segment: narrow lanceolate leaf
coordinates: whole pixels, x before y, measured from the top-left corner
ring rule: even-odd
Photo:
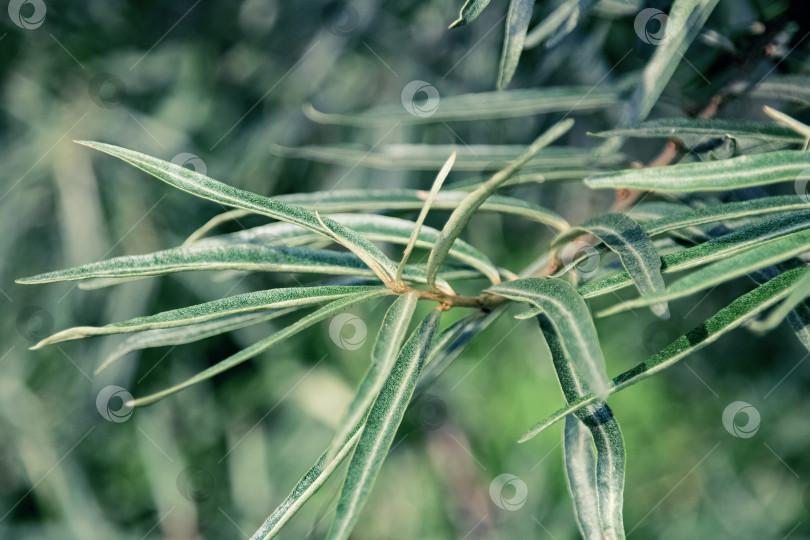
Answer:
[[[580,0],[564,0],[561,4],[554,9],[549,15],[545,17],[526,35],[523,47],[526,49],[532,48],[547,40],[561,28],[566,22],[571,20],[577,10]]]
[[[276,153],[288,157],[300,158],[349,167],[363,166],[385,170],[422,170],[433,171],[441,167],[451,152],[457,152],[457,158],[453,168],[458,171],[498,171],[506,163],[520,158],[526,148],[518,145],[464,145],[396,144],[378,146],[372,150],[354,145],[283,147],[274,147]],[[541,174],[546,171],[553,175],[558,175],[560,169],[572,169],[578,172],[585,167],[604,168],[613,168],[626,162],[626,158],[620,153],[600,154],[588,149],[568,147],[551,147],[534,155],[522,166],[527,172]],[[281,196],[276,200],[287,200]],[[318,208],[322,213],[327,210]]]
[[[296,224],[328,237],[337,239],[371,267],[385,272],[385,277],[392,278],[395,271],[394,265],[375,245],[348,229],[338,224],[329,223],[328,231],[312,211],[227,185],[184,167],[137,152],[108,144],[83,141],[79,143],[101,151],[123,160],[140,169],[177,188],[202,198],[214,201],[219,203],[269,216],[282,221]]]
[[[516,70],[523,47],[532,13],[535,0],[510,0],[506,21],[503,49],[501,57],[497,82],[498,89],[502,90],[509,84]]]
[[[240,209],[235,209],[218,214],[196,230],[184,241],[183,246],[187,246],[201,239],[218,226],[231,221],[237,221],[242,218],[254,213],[251,211]]]
[[[457,19],[450,24],[449,28],[456,28],[467,24],[477,18],[480,14],[489,4],[491,0],[466,0],[460,11]]]
[[[593,439],[590,432],[580,420],[571,414],[565,417],[563,451],[567,482],[574,506],[575,517],[582,536],[584,540],[604,540],[601,530],[598,508],[598,497],[596,491],[596,460],[593,448]]]
[[[441,96],[434,114],[420,116],[412,114],[406,110],[400,102],[374,107],[367,110],[350,114],[331,114],[320,112],[310,106],[305,107],[305,113],[311,120],[323,123],[362,126],[372,126],[399,123],[422,123],[452,121],[474,121],[490,119],[520,117],[548,113],[602,109],[612,106],[620,99],[622,87],[604,85],[596,87],[580,86],[556,87],[467,94],[452,96]]]
[[[766,105],[763,109],[766,114],[777,121],[780,124],[791,129],[795,132],[802,136],[805,140],[810,138],[810,126],[807,125],[782,112],[767,106]]]
[[[591,526],[587,532],[592,535],[598,531],[597,539],[625,539],[622,514],[625,458],[624,444],[619,427],[610,408],[602,399],[576,412],[577,422],[581,422],[590,433],[590,438],[596,446],[596,460],[590,484],[595,487],[579,494],[573,493],[577,515],[582,511],[585,515],[579,522],[591,521],[595,511],[598,519],[596,532]],[[565,349],[563,336],[555,327],[550,318],[545,315],[539,315],[538,320],[540,329],[548,346],[565,399],[569,403],[574,403],[589,394],[588,386],[581,372],[579,363],[575,362]],[[588,460],[587,455],[580,454],[580,459]]]
[[[567,283],[558,279],[527,278],[502,283],[490,289],[489,292],[514,300],[528,303],[542,310],[549,319],[561,341],[563,349],[573,365],[572,370],[578,374],[576,385],[580,394],[592,391],[600,395],[606,396],[608,387],[604,359],[590,312],[583,298]]]
[[[145,397],[136,399],[132,405],[138,406],[151,404],[190,386],[211,378],[261,353],[277,343],[297,333],[330,316],[355,304],[392,293],[386,288],[380,288],[372,291],[353,294],[331,302],[325,306],[306,316],[289,326],[206,369],[185,381],[167,389]]]
[[[764,81],[757,84],[750,93],[751,96],[762,98],[771,98],[796,102],[810,105],[810,77],[798,75],[777,75],[769,77]]]
[[[439,322],[440,312],[434,310],[412,334],[400,352],[392,371],[382,388],[368,416],[365,428],[349,465],[334,520],[327,536],[328,540],[344,540],[348,538],[371,491],[411,398],[425,361],[430,351]]]
[[[200,304],[136,318],[100,327],[84,326],[76,327],[58,332],[42,340],[33,347],[35,349],[50,344],[92,336],[128,333],[193,325],[225,317],[252,312],[305,306],[329,301],[354,294],[378,290],[380,287],[340,286],[317,286],[274,289],[242,294]]]
[[[284,223],[272,223],[266,225],[200,240],[198,244],[210,245],[219,243],[260,244],[295,246],[320,241],[321,237],[297,226]],[[411,221],[388,216],[373,214],[340,214],[329,216],[335,221],[357,232],[369,240],[399,244],[408,244],[417,225]],[[456,239],[448,255],[477,269],[494,283],[500,282],[498,269],[481,251],[460,239]],[[416,236],[415,247],[428,249],[432,247],[439,235],[439,230],[423,225]],[[409,272],[407,266],[403,272]]]
[[[513,176],[538,152],[566,133],[573,125],[573,121],[569,119],[556,124],[535,140],[525,152],[511,164],[494,175],[477,189],[464,197],[449,217],[430,253],[427,266],[427,282],[432,288],[442,264],[447,256],[450,248],[477,211],[494,192]]]
[[[302,477],[287,497],[270,515],[253,535],[250,540],[267,540],[275,537],[292,516],[309,500],[334,472],[337,467],[352,450],[362,434],[364,424],[360,423],[353,427],[347,438],[343,441],[333,450],[324,452],[313,467]]]
[[[808,274],[794,285],[789,296],[775,308],[768,315],[765,319],[758,321],[753,321],[749,326],[750,329],[757,332],[766,332],[775,328],[800,304],[810,295],[810,274]]]
[[[143,331],[129,336],[120,343],[116,347],[95,370],[93,374],[97,375],[106,369],[115,362],[133,351],[149,348],[165,346],[175,346],[190,343],[263,322],[286,314],[296,310],[297,308],[251,312],[212,320],[187,326],[165,328]]]
[[[372,354],[370,366],[343,418],[341,419],[330,447],[337,451],[355,425],[364,420],[371,406],[377,397],[383,385],[390,375],[393,366],[404,340],[418,300],[418,294],[414,292],[399,296],[388,310],[382,322]]]
[[[662,301],[684,297],[758,270],[787,260],[810,250],[810,230],[804,230],[769,241],[695,271],[671,284],[663,291],[621,303],[599,313],[599,316],[606,316],[629,309]]]
[[[455,161],[456,155],[455,150],[442,167],[435,179],[430,191],[427,196],[424,204],[414,226],[403,253],[402,259],[397,267],[396,278],[397,283],[401,279],[402,273],[413,249],[418,239],[418,237],[429,210],[444,181],[449,173]],[[496,273],[496,281],[500,280]]]
[[[583,233],[589,232],[599,238],[605,245],[619,256],[624,267],[642,295],[664,290],[665,285],[661,272],[661,260],[653,243],[641,227],[627,215],[621,214],[605,214],[587,220],[582,226],[574,228],[570,233],[566,233],[555,239],[554,244],[569,240]],[[666,303],[661,303],[653,306],[652,311],[660,317],[668,318],[669,314]]]
[[[643,10],[635,20],[636,32],[641,39],[655,48],[653,55],[645,67],[639,84],[620,120],[620,125],[631,125],[645,119],[655,104],[683,58],[689,46],[700,31],[719,0],[675,0],[668,14],[664,15],[658,10],[650,11],[645,18]],[[651,28],[657,21],[661,27],[656,31]]]
[[[789,214],[746,226],[692,247],[674,253],[662,255],[662,272],[667,273],[679,271],[710,263],[744,251],[756,245],[800,231],[810,228],[810,212],[803,211],[797,213]],[[579,288],[579,293],[586,298],[593,297],[623,288],[633,283],[626,271],[619,271],[588,283]]]
[[[785,150],[776,152],[742,156],[723,160],[682,164],[664,167],[628,170],[586,178],[585,183],[592,188],[624,188],[666,192],[721,191],[791,181],[808,180],[810,175],[807,171],[810,166],[810,154],[796,150]]]
[[[653,236],[674,230],[710,223],[752,217],[770,213],[798,211],[810,208],[810,201],[793,195],[766,197],[739,202],[734,202],[714,205],[696,209],[673,212],[668,215],[647,223],[643,227],[648,236]]]
[[[631,126],[604,131],[592,134],[599,137],[626,136],[640,138],[676,138],[695,137],[702,138],[731,136],[737,139],[753,139],[785,144],[799,144],[803,142],[803,137],[799,135],[792,129],[771,123],[741,120],[685,118],[663,118],[639,123]]]
[[[615,393],[635,384],[640,381],[673,365],[682,359],[715,341],[723,335],[738,327],[789,295],[792,287],[810,271],[809,267],[800,267],[781,274],[740,297],[695,328],[682,336],[648,359],[614,378],[610,384],[609,393]],[[578,411],[599,401],[601,397],[591,394],[566,405],[532,428],[519,442],[524,442],[531,439],[546,428],[567,415]]]

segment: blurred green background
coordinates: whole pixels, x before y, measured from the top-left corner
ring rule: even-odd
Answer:
[[[45,0],[9,4],[31,22],[42,4],[45,18],[24,28],[0,11],[0,262],[0,303],[3,307],[0,377],[0,539],[248,538],[322,452],[365,367],[387,299],[352,311],[367,325],[368,337],[358,350],[343,349],[330,340],[328,320],[237,368],[114,423],[103,418],[95,406],[100,390],[114,384],[141,396],[190,376],[285,324],[284,318],[190,345],[134,352],[97,378],[91,372],[121,338],[91,339],[30,351],[26,348],[49,333],[72,325],[97,325],[253,290],[317,281],[317,276],[193,272],[85,292],[71,283],[23,288],[14,278],[118,255],[144,253],[176,245],[223,208],[170,188],[125,164],[72,143],[75,138],[109,142],[169,160],[177,158],[221,181],[267,195],[341,187],[429,187],[434,173],[334,166],[274,156],[272,145],[416,143],[455,144],[525,144],[563,115],[540,115],[506,120],[360,129],[313,124],[301,112],[307,102],[329,112],[355,111],[380,103],[396,103],[409,81],[426,80],[443,96],[493,90],[506,3],[496,2],[473,24],[448,32],[462,0],[385,1],[198,1]],[[632,538],[683,539],[707,538],[810,539],[809,362],[790,329],[782,328],[761,340],[741,329],[662,374],[610,398],[626,439],[628,459],[624,522]],[[359,539],[578,538],[562,468],[560,424],[521,446],[515,442],[529,427],[562,405],[562,397],[535,322],[512,319],[513,310],[486,330],[410,410],[353,537]],[[632,29],[639,2],[606,1],[557,47],[527,50],[511,88],[607,84],[643,67],[653,50]],[[751,287],[739,280],[720,288],[699,304],[692,300],[676,303],[668,323],[641,311],[596,321],[612,376],[634,365]],[[652,114],[677,117],[696,110],[728,80],[736,59],[704,31]],[[788,43],[789,57],[772,63],[774,73],[809,73],[806,19],[790,2],[722,0],[706,27],[718,35],[742,40],[755,22],[794,16],[800,28]],[[504,267],[518,271],[542,253],[551,237],[548,229],[516,219],[484,214],[473,221],[464,237]],[[577,181],[521,186],[510,194],[553,208],[575,224],[610,205],[609,193],[591,192]],[[320,538],[328,526],[341,482],[335,477],[289,524],[282,538]],[[723,410],[735,400],[750,403],[761,415],[759,430],[752,438],[733,437],[722,425]],[[528,487],[524,505],[511,512],[489,495],[492,481],[501,474],[513,474]],[[580,116],[567,144],[594,146],[585,133],[614,126],[619,107]],[[758,100],[733,101],[719,116],[761,118]],[[647,161],[661,148],[656,141],[626,144],[623,150],[632,160]],[[538,21],[556,5],[543,0],[535,10]],[[787,109],[801,119],[808,110],[792,103]],[[428,222],[440,226],[446,214],[434,212]],[[448,182],[476,176],[455,171]],[[511,501],[515,483],[500,495]]]

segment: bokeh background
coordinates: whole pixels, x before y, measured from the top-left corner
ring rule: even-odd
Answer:
[[[562,115],[365,129],[318,125],[305,118],[301,107],[309,102],[326,111],[350,112],[381,103],[397,103],[408,81],[427,80],[442,96],[493,90],[503,33],[504,2],[496,2],[473,24],[449,32],[462,0],[375,1],[167,0],[156,2],[31,0],[0,11],[0,326],[0,538],[43,539],[247,538],[321,453],[365,368],[386,301],[352,310],[369,329],[361,348],[343,349],[330,339],[327,321],[221,376],[111,423],[95,407],[100,390],[114,384],[140,396],[184,379],[266,335],[288,320],[276,320],[194,344],[134,352],[98,377],[91,373],[121,338],[93,339],[28,351],[29,346],[52,331],[75,325],[97,325],[248,291],[314,281],[318,277],[200,272],[144,280],[88,292],[68,283],[28,288],[14,283],[15,278],[119,255],[143,253],[174,246],[223,208],[179,192],[122,163],[70,142],[76,138],[114,143],[169,160],[183,154],[181,161],[224,182],[267,195],[341,187],[429,187],[434,172],[328,165],[275,155],[274,146],[353,143],[369,149],[380,143],[525,144]],[[810,539],[810,403],[807,398],[810,363],[789,328],[781,328],[761,339],[739,329],[679,365],[610,398],[628,445],[624,520],[631,538],[713,538]],[[563,402],[536,323],[512,319],[512,311],[487,329],[410,410],[353,537],[359,539],[578,538],[562,468],[560,424],[522,445],[515,440]],[[743,52],[757,21],[796,20],[783,48],[761,74],[809,74],[807,22],[793,1],[722,0],[652,114],[681,117],[697,110],[729,79],[740,58],[728,49],[728,38]],[[557,46],[526,51],[511,88],[615,82],[643,67],[653,51],[632,29],[641,2],[605,1]],[[672,320],[663,323],[640,311],[597,321],[611,375],[627,370],[752,286],[739,280],[719,288],[702,302],[687,300],[674,304]],[[540,255],[550,239],[548,230],[518,219],[486,215],[474,219],[464,237],[504,267],[518,271]],[[590,192],[578,181],[520,186],[509,194],[553,208],[575,224],[610,205],[610,194]],[[341,482],[335,477],[288,525],[283,538],[320,538],[328,525]],[[734,437],[720,419],[729,403],[745,401],[761,415],[755,437]],[[585,147],[597,144],[585,133],[614,126],[620,107],[574,116],[578,123],[566,143]],[[517,510],[502,509],[490,495],[491,482],[502,474],[513,474],[528,487],[525,502]],[[718,116],[761,118],[760,106],[767,102],[806,120],[807,104],[743,99],[733,100]],[[630,160],[649,161],[660,148],[660,141],[627,143],[622,149]],[[534,10],[538,21],[556,5],[544,0]],[[475,174],[454,172],[449,181],[474,178]],[[440,226],[445,214],[436,212],[428,222]],[[513,500],[512,483],[501,496]]]

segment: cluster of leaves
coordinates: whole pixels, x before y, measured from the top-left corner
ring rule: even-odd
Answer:
[[[235,188],[173,163],[106,143],[81,143],[121,159],[182,191],[234,208],[203,226],[178,247],[144,255],[120,257],[18,280],[30,284],[84,279],[86,287],[102,287],[133,279],[191,270],[302,272],[339,276],[342,280],[314,286],[257,291],[99,327],[76,327],[53,334],[34,347],[96,335],[131,334],[99,367],[98,372],[131,350],[195,341],[307,308],[316,308],[298,321],[188,379],[159,392],[135,399],[132,405],[146,405],[219,374],[351,306],[386,296],[396,296],[381,323],[367,372],[325,452],[253,536],[270,539],[345,461],[349,462],[329,539],[348,538],[368,497],[409,403],[461,353],[468,342],[512,303],[528,304],[520,318],[535,317],[552,359],[565,400],[563,407],[528,431],[523,442],[564,417],[564,456],[577,521],[584,538],[624,538],[622,515],[625,450],[620,428],[606,401],[608,397],[673,364],[743,324],[763,333],[787,319],[804,345],[810,350],[810,308],[803,302],[810,291],[810,274],[802,258],[810,249],[810,200],[801,195],[763,196],[727,203],[713,193],[788,182],[808,182],[810,155],[804,151],[810,128],[773,110],[774,122],[674,118],[644,121],[692,40],[696,37],[718,0],[676,0],[669,11],[669,34],[638,78],[617,88],[560,87],[445,97],[435,116],[417,117],[391,105],[351,115],[326,114],[311,108],[306,112],[315,121],[362,126],[384,123],[457,121],[611,107],[628,95],[618,128],[595,135],[607,140],[595,150],[556,145],[575,125],[569,118],[556,123],[525,149],[491,145],[457,152],[439,146],[405,145],[362,154],[346,146],[280,149],[288,154],[336,163],[354,162],[359,158],[378,166],[440,169],[430,192],[401,189],[331,191],[268,197]],[[647,305],[657,317],[669,317],[669,303],[747,275],[758,285],[642,363],[610,379],[592,315],[586,300],[634,286],[640,295],[596,313],[597,318]],[[583,179],[589,189],[642,190],[658,198],[635,206],[630,213],[609,212],[572,226],[553,210],[495,193],[514,182]],[[472,217],[480,211],[515,215],[549,226],[558,232],[548,250],[521,272],[502,268],[460,237]],[[508,85],[526,43],[558,42],[595,2],[568,0],[529,34],[533,1],[511,0],[498,87]],[[712,141],[711,152],[684,156],[681,163],[663,167],[610,170],[628,160],[615,149],[627,138],[671,138],[682,148],[697,147],[689,141]],[[619,263],[583,281],[575,271],[584,257],[565,257],[562,252],[584,235]],[[441,188],[451,168],[474,170],[498,160],[510,162],[485,181]],[[219,224],[252,213],[278,221],[229,234],[209,235]],[[774,82],[772,91],[785,100],[804,100],[808,81],[799,77]],[[489,2],[468,0],[454,26],[470,23]],[[422,224],[430,210],[451,210],[441,231]],[[456,294],[453,283],[489,280],[474,297]],[[441,315],[450,308],[472,311],[440,333]],[[438,306],[409,333],[418,301]],[[400,262],[392,261],[375,242],[404,245]],[[410,262],[414,248],[429,249],[426,265]],[[399,210],[421,210],[415,222],[388,215]],[[663,275],[689,270],[667,285]],[[776,305],[764,319],[757,316]]]

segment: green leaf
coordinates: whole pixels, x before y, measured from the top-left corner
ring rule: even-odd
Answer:
[[[458,153],[454,168],[458,171],[493,171],[503,168],[505,163],[519,159],[526,148],[518,145],[470,145],[394,144],[379,146],[372,150],[361,146],[348,145],[287,147],[275,146],[274,151],[279,155],[350,167],[362,166],[385,170],[423,170],[434,171],[442,166],[451,152]],[[577,174],[584,167],[610,168],[627,161],[621,153],[599,154],[592,150],[572,147],[552,147],[536,153],[522,167],[528,173],[542,173],[547,171],[559,176],[561,169],[574,169]],[[284,201],[284,196],[276,199]],[[322,213],[327,210],[318,208]]]
[[[415,245],[429,210],[444,181],[449,173],[455,161],[456,155],[455,150],[442,167],[435,179],[430,191],[427,196],[425,202],[415,223],[410,237],[409,237],[400,262],[397,268],[395,281],[400,281],[404,269]],[[497,270],[494,275],[496,283],[500,281]]]
[[[327,221],[328,229],[315,214],[303,208],[229,186],[184,167],[137,152],[104,143],[77,141],[82,144],[119,158],[169,184],[177,188],[202,198],[272,217],[279,220],[295,224],[335,239],[352,251],[384,280],[394,277],[395,266],[375,245],[348,229],[336,223]]]
[[[785,150],[776,152],[742,156],[723,160],[682,164],[664,167],[626,170],[587,178],[584,183],[592,188],[624,188],[668,192],[720,191],[792,181],[807,180],[810,175],[810,154],[795,150]]]
[[[334,301],[306,316],[289,326],[271,335],[206,369],[183,382],[162,391],[137,399],[129,405],[138,406],[151,404],[190,386],[211,378],[247,360],[256,356],[275,344],[352,305],[392,293],[386,287],[371,291],[353,294]]]
[[[244,313],[186,326],[164,328],[142,331],[129,336],[120,343],[116,347],[100,364],[93,373],[97,375],[106,369],[115,362],[133,351],[142,349],[165,346],[175,346],[190,343],[259,323],[290,313],[298,308],[283,309]]]
[[[276,536],[291,517],[309,500],[334,472],[338,466],[352,450],[363,432],[363,422],[354,425],[346,439],[333,450],[324,452],[313,467],[303,476],[285,499],[264,522],[251,538],[251,540],[267,540]]]
[[[785,215],[743,227],[725,235],[720,236],[698,245],[678,252],[662,256],[662,272],[667,273],[676,272],[723,259],[730,255],[741,252],[754,246],[782,236],[807,229],[810,224],[810,212],[805,211],[798,213]],[[633,283],[626,271],[619,271],[588,283],[578,289],[586,299],[620,289]]]
[[[497,82],[497,88],[502,90],[509,84],[516,70],[525,40],[535,0],[510,0],[506,21],[504,41]]]
[[[456,121],[474,121],[490,119],[522,117],[557,112],[568,112],[603,109],[614,106],[621,96],[622,87],[602,85],[596,87],[588,86],[567,86],[478,93],[441,97],[438,108],[431,116],[417,116],[410,113],[399,103],[377,106],[364,111],[348,114],[331,114],[320,112],[309,105],[305,107],[304,112],[311,120],[322,123],[350,125],[368,127],[391,124],[398,122],[405,124]]]
[[[251,312],[294,307],[301,307],[324,302],[359,293],[379,290],[379,287],[343,286],[317,286],[274,289],[242,294],[183,308],[163,312],[153,315],[134,318],[127,321],[109,324],[101,327],[83,326],[70,328],[56,333],[38,342],[32,349],[37,349],[49,344],[95,336],[137,332],[193,325],[224,317]]]
[[[771,123],[743,120],[687,118],[664,118],[639,123],[626,127],[613,129],[591,134],[600,137],[626,136],[640,138],[683,138],[687,136],[692,136],[702,138],[731,136],[737,139],[753,139],[786,144],[801,144],[804,139],[791,129]]]
[[[778,99],[801,103],[806,106],[810,104],[810,77],[799,75],[778,75],[768,77],[765,81],[759,82],[749,93],[750,96],[758,98]]]
[[[348,538],[371,491],[411,398],[425,361],[430,351],[439,322],[440,311],[433,311],[411,335],[399,354],[392,371],[385,383],[368,416],[365,428],[349,465],[334,520],[327,536],[328,540],[343,540]]]
[[[480,14],[489,4],[491,0],[466,0],[459,13],[458,19],[451,23],[449,27],[450,29],[460,27],[469,23],[476,19]]]
[[[580,395],[593,391],[599,395],[607,395],[608,384],[605,369],[605,363],[591,315],[583,298],[567,283],[558,279],[527,278],[502,283],[487,290],[490,292],[513,300],[526,302],[543,311],[549,319],[561,341],[561,345],[572,364],[572,370],[579,375],[573,383]]]
[[[441,267],[448,254],[450,248],[477,211],[487,199],[491,197],[495,191],[513,176],[543,148],[547,146],[570,130],[573,125],[573,120],[569,119],[556,124],[537,138],[519,158],[505,168],[495,174],[477,189],[464,197],[449,217],[430,253],[427,266],[427,282],[432,288]]]
[[[604,540],[601,530],[598,508],[598,497],[596,491],[596,460],[593,448],[593,438],[589,431],[579,419],[572,415],[567,415],[565,419],[563,446],[563,451],[567,482],[574,506],[575,516],[582,537],[586,540]]]
[[[337,451],[342,443],[348,436],[355,425],[364,421],[367,414],[389,376],[407,333],[408,326],[412,318],[418,299],[418,294],[414,292],[399,296],[391,306],[383,319],[372,354],[371,364],[345,414],[338,425],[336,433],[330,446]]]
[[[642,295],[663,290],[665,285],[661,272],[661,260],[653,243],[638,224],[626,215],[613,213],[597,216],[561,235],[553,241],[552,248],[558,248],[562,242],[566,242],[584,233],[590,233],[597,237],[619,256],[624,267]],[[653,305],[652,310],[658,317],[668,318],[669,314],[666,303]]]
[[[644,25],[649,21],[636,18],[636,32],[640,38],[656,48],[644,69],[639,84],[619,122],[620,126],[631,125],[645,119],[659,98],[693,40],[698,34],[719,0],[674,0],[668,15],[664,16],[662,29],[664,35],[662,40],[651,39]]]
[[[673,283],[663,291],[646,295],[640,298],[623,302],[601,312],[598,316],[606,316],[637,307],[665,300],[671,300],[690,295],[774,264],[780,263],[804,252],[810,250],[810,230],[803,230],[761,244],[697,270]]]
[[[782,112],[767,106],[766,105],[763,109],[766,114],[777,121],[780,124],[787,127],[800,135],[806,140],[810,137],[810,126],[807,125]]]
[[[768,315],[764,320],[756,321],[752,321],[748,327],[753,331],[763,333],[774,329],[800,304],[810,295],[810,274],[808,274],[793,286],[790,295],[773,310]]]
[[[547,16],[534,28],[526,35],[523,46],[524,49],[533,48],[551,37],[552,34],[558,31],[566,22],[571,20],[578,8],[579,0],[565,0]]]
[[[795,284],[810,271],[809,267],[801,267],[783,273],[738,298],[694,329],[680,337],[644,362],[637,365],[614,378],[609,386],[609,393],[615,393],[635,384],[640,381],[673,365],[682,359],[706,346],[728,332],[738,327],[758,314],[787,296]],[[546,428],[562,418],[602,399],[592,393],[568,404],[529,430],[519,442],[524,442],[531,439]]]

